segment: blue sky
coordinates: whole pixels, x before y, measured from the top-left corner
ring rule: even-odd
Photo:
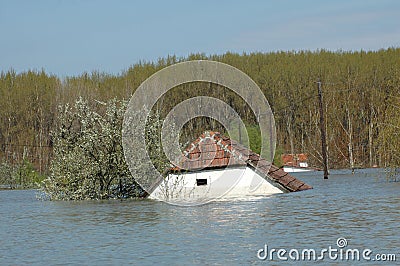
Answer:
[[[0,0],[0,71],[6,71],[12,68],[19,72],[30,69],[41,70],[64,77],[94,70],[115,74],[119,73],[140,60],[153,61],[168,55],[186,56],[191,53],[221,54],[227,51],[236,52],[267,52],[283,50],[313,50],[320,49],[339,50],[376,50],[389,47],[400,47],[400,1],[396,0],[275,0],[245,1],[225,0],[215,1],[203,0],[194,1],[110,0],[38,0],[32,1],[10,0]]]

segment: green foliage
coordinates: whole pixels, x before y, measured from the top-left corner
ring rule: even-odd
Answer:
[[[45,176],[36,171],[32,163],[26,160],[23,160],[22,164],[19,165],[14,174],[17,176],[14,178],[18,180],[17,184],[18,183],[23,188],[38,188],[40,187],[40,183],[44,180]]]
[[[55,103],[60,92],[61,83],[57,77],[48,75],[43,71],[38,72],[30,71],[21,74],[17,74],[12,69],[6,73],[2,72],[0,75],[0,120],[0,160],[14,165],[21,164],[25,160],[32,162],[40,173],[44,173],[48,166],[51,156],[51,139],[49,135],[53,125],[55,110]]]
[[[162,122],[157,114],[152,113],[148,118],[145,135],[147,150],[151,160],[144,162],[135,161],[135,170],[132,176],[127,166],[122,145],[122,124],[127,102],[113,99],[105,103],[95,101],[102,106],[95,111],[86,100],[79,98],[73,107],[68,104],[59,108],[59,113],[57,129],[52,132],[54,144],[54,156],[50,168],[51,174],[42,182],[43,197],[58,200],[108,199],[113,198],[131,198],[144,196],[145,192],[135,180],[142,180],[152,163],[159,172],[163,172],[169,166],[169,162],[163,152],[161,144],[161,132]],[[142,116],[142,111],[132,114]],[[134,127],[135,132],[142,128]]]
[[[273,164],[278,167],[283,167],[284,163],[283,164],[282,156],[284,153],[282,148],[280,147],[276,147],[275,153],[274,156]]]
[[[247,128],[240,128],[239,130],[239,125],[233,125],[231,135],[228,136],[231,138],[237,140],[241,140],[243,144],[247,145],[246,144],[244,134],[247,133],[249,140],[249,145],[250,149],[260,155],[262,142],[261,137],[261,133],[259,125],[255,124],[248,124],[244,126]],[[228,135],[228,132],[221,131],[226,135]]]
[[[16,168],[11,165],[3,162],[3,163],[0,164],[0,184],[2,187],[3,188],[8,188],[13,189],[17,187],[17,183],[15,177],[16,177],[15,173]]]
[[[102,114],[93,110],[85,100],[79,98],[72,109],[68,104],[59,110],[58,128],[52,134],[54,141],[54,157],[50,166],[51,174],[43,183],[43,190],[47,197],[54,200],[70,200],[93,199],[124,198],[140,196],[143,191],[137,184],[131,175],[125,162],[122,146],[121,130],[123,117],[126,107],[125,102],[120,102],[114,99],[107,102]]]
[[[259,154],[260,154],[261,150],[262,141],[261,140],[261,133],[259,125],[246,125],[246,129],[249,137],[250,145],[251,150]]]
[[[32,163],[27,160],[23,160],[21,164],[14,166],[3,162],[0,166],[0,185],[4,186],[5,188],[9,188],[13,189],[18,188],[23,189],[34,188],[38,188],[45,177],[36,171]]]
[[[381,122],[384,127],[382,127],[378,140],[380,142],[379,151],[383,156],[385,160],[386,166],[393,169],[389,171],[391,177],[396,176],[392,173],[396,172],[399,176],[398,168],[400,165],[400,114],[399,116],[400,108],[400,97],[396,95],[388,98],[387,101],[387,105],[384,120]]]
[[[160,59],[156,62],[139,62],[119,75],[111,75],[97,72],[87,73],[74,77],[68,77],[63,80],[40,71],[30,71],[18,74],[12,70],[0,73],[0,160],[16,166],[25,159],[29,160],[40,173],[46,173],[53,154],[53,139],[49,132],[58,128],[58,115],[57,106],[74,105],[76,100],[82,97],[91,111],[101,114],[101,105],[91,99],[96,99],[101,102],[107,102],[111,99],[129,99],[139,85],[158,70],[178,62],[195,59],[210,59],[229,64],[245,72],[258,84],[270,103],[276,122],[277,146],[281,147],[283,153],[302,152],[309,154],[310,163],[314,166],[321,166],[319,118],[316,80],[321,79],[322,83],[327,129],[327,140],[330,167],[339,168],[355,166],[368,167],[373,165],[386,166],[399,166],[400,162],[397,148],[400,142],[398,135],[398,102],[395,98],[400,90],[400,47],[376,51],[334,52],[323,50],[313,52],[309,51],[241,54],[227,53],[220,55],[193,54],[185,58],[170,57]],[[230,91],[215,84],[188,83],[177,87],[167,93],[157,104],[158,115],[162,118],[177,104],[193,96],[205,95],[222,100],[234,108],[247,125],[256,124],[257,119],[241,98]],[[215,120],[201,117],[188,122],[183,131],[183,142],[189,141],[205,130],[225,132]],[[250,143],[257,152],[259,145]]]

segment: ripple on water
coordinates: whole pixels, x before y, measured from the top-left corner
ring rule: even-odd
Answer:
[[[272,248],[311,248],[320,249],[336,245],[336,240],[339,236],[347,238],[350,248],[369,248],[373,250],[399,253],[400,233],[398,226],[400,207],[399,195],[400,183],[388,183],[376,177],[382,174],[377,170],[362,170],[353,175],[346,171],[332,171],[329,180],[323,180],[319,173],[300,174],[299,178],[312,185],[315,189],[298,193],[281,194],[268,197],[246,200],[220,201],[196,207],[188,208],[173,206],[160,202],[149,200],[68,202],[45,202],[35,200],[35,191],[0,191],[0,236],[2,247],[0,253],[0,264],[115,264],[119,263],[199,265],[210,264],[223,264],[244,265],[257,263],[256,251],[267,244]]]

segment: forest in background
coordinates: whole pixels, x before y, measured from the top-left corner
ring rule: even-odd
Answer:
[[[313,52],[309,51],[241,54],[227,53],[220,55],[207,56],[203,54],[194,54],[184,58],[170,56],[160,59],[156,62],[138,62],[119,75],[95,72],[62,79],[43,71],[30,71],[19,73],[12,70],[0,73],[0,162],[9,165],[22,165],[31,164],[40,174],[47,174],[53,152],[53,143],[51,134],[57,123],[59,106],[74,103],[80,97],[87,101],[93,110],[98,110],[101,114],[102,103],[114,98],[121,100],[128,100],[142,82],[155,72],[169,65],[187,60],[204,59],[219,61],[234,66],[248,75],[257,83],[267,98],[274,113],[277,132],[277,150],[283,153],[308,153],[311,166],[321,167],[320,138],[317,81],[321,79],[323,92],[327,138],[329,168],[371,167],[375,165],[382,167],[396,167],[400,165],[400,138],[399,134],[400,118],[400,47],[376,51],[334,52],[322,50]],[[255,128],[256,118],[241,98],[229,90],[215,84],[197,83],[190,83],[176,87],[163,96],[155,107],[164,116],[178,103],[193,96],[204,95],[221,99],[233,107],[250,128]],[[186,124],[184,142],[196,137],[198,133],[207,130],[223,130],[217,122],[207,118],[198,118]]]

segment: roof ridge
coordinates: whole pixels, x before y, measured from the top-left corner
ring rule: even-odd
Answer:
[[[189,144],[188,148],[184,152],[184,156],[191,159],[191,154],[199,153],[206,152],[204,153],[210,152],[207,147],[205,151],[200,150],[200,145],[207,140],[211,140],[218,146],[217,150],[220,149],[224,152],[226,152],[228,156],[223,156],[226,161],[221,164],[219,163],[213,164],[213,160],[220,160],[221,157],[215,158],[208,158],[205,160],[211,160],[206,167],[224,166],[226,167],[231,165],[244,164],[254,168],[257,171],[263,174],[268,179],[284,189],[291,191],[298,191],[312,188],[312,187],[294,177],[286,172],[282,169],[273,165],[273,163],[263,158],[248,147],[218,132],[208,131],[204,131],[196,140]],[[201,169],[200,165],[197,164],[195,168],[199,167]],[[233,160],[233,164],[230,163],[232,158]],[[198,152],[194,150],[198,148]],[[231,159],[226,160],[227,158]]]
[[[234,148],[234,146],[238,146],[249,151],[249,154],[256,154],[249,148],[234,140],[227,136],[223,135],[219,132],[215,131],[204,131],[197,139],[189,144],[190,146],[183,151],[184,155],[187,156],[197,148],[203,142],[207,139],[211,139],[212,140],[226,152],[230,153],[235,159],[238,159],[246,163],[248,159],[243,158],[243,153]],[[232,151],[228,148],[231,147]],[[226,143],[229,142],[231,143]]]
[[[216,133],[219,137],[220,133],[219,132],[207,131],[203,132],[198,138],[189,144],[190,148],[188,146],[183,152],[185,156],[186,156],[199,146],[205,139],[210,139],[215,140],[215,137]]]

